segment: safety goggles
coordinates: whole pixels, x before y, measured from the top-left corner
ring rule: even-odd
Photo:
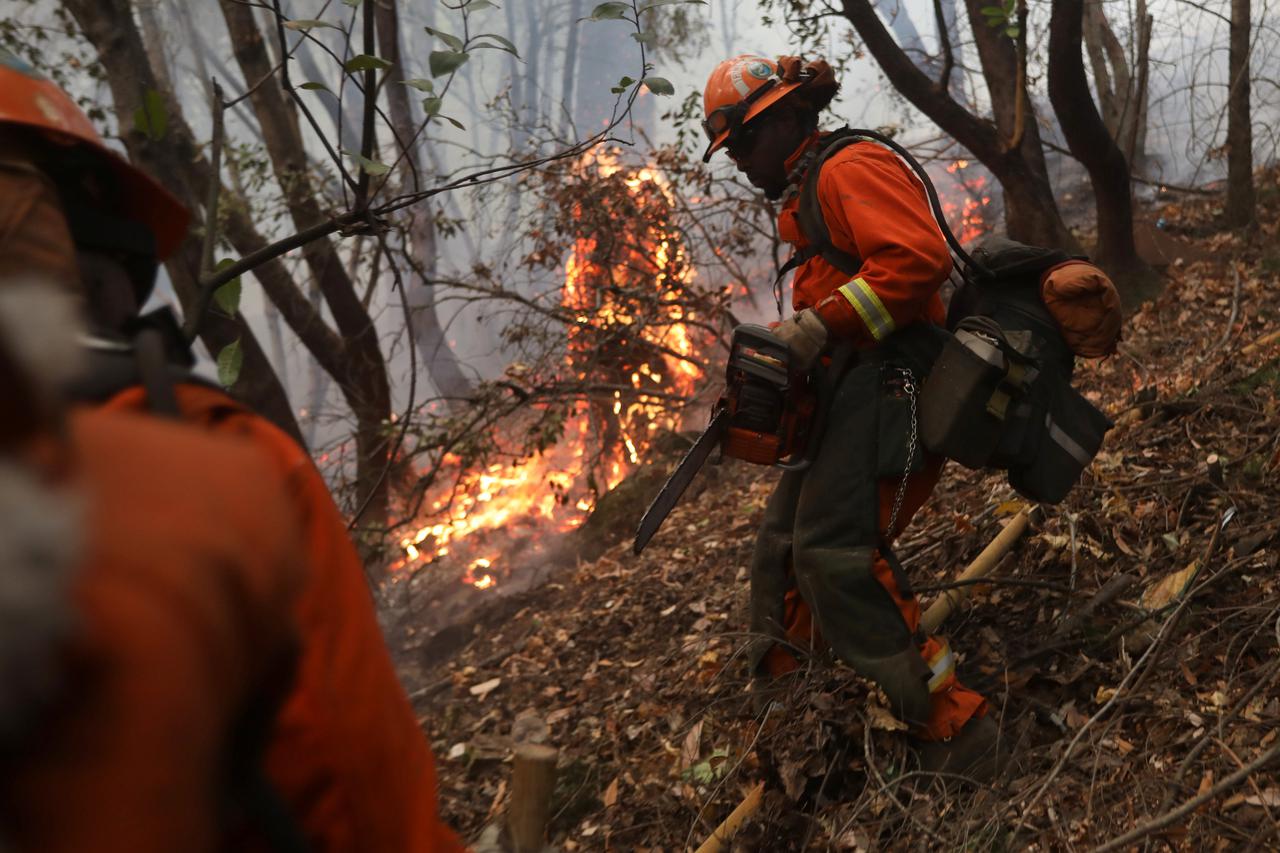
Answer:
[[[766,80],[763,85],[752,91],[743,99],[735,103],[719,107],[711,112],[702,123],[704,131],[712,144],[721,135],[728,132],[728,140],[731,145],[735,138],[742,130],[746,116],[751,106],[765,94],[781,82],[776,75]]]

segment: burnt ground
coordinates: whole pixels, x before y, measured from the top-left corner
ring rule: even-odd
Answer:
[[[974,789],[912,772],[906,741],[866,684],[841,666],[817,662],[795,678],[781,709],[757,717],[745,696],[746,571],[754,533],[776,475],[769,470],[732,462],[703,478],[641,557],[632,557],[626,540],[556,573],[535,589],[482,606],[472,624],[415,645],[410,687],[438,758],[442,811],[469,839],[505,808],[513,740],[542,737],[561,751],[551,839],[562,850],[681,851],[695,849],[758,781],[766,783],[762,808],[732,843],[735,850],[986,849],[1252,849],[1280,845],[1280,687],[1280,515],[1280,241],[1280,191],[1274,174],[1258,182],[1265,207],[1262,228],[1245,236],[1218,229],[1216,196],[1170,196],[1145,212],[1167,264],[1165,293],[1131,314],[1119,356],[1080,364],[1078,385],[1118,423],[1082,484],[1061,505],[1043,508],[1043,516],[999,570],[941,630],[961,655],[960,676],[989,696],[1016,760],[992,786]],[[934,498],[900,541],[900,553],[918,589],[946,585],[1022,503],[1001,477],[951,466]],[[618,520],[613,533],[628,540],[633,520]]]

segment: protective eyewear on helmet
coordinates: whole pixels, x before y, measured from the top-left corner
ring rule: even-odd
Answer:
[[[766,80],[764,84],[751,92],[742,100],[735,103],[719,107],[711,112],[701,124],[709,140],[713,142],[722,134],[728,131],[730,140],[740,131],[751,105],[761,98],[764,94],[780,83],[780,79],[775,75]]]

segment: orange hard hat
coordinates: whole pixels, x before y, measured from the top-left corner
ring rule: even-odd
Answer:
[[[819,111],[829,103],[837,88],[834,73],[825,61],[805,62],[801,57],[782,57],[777,61],[754,55],[745,54],[721,62],[710,74],[704,92],[704,115],[703,128],[710,142],[703,156],[704,163],[743,126],[788,95],[803,87],[814,90],[815,97],[807,99],[808,105]]]
[[[66,145],[83,144],[99,155],[118,180],[120,191],[113,213],[142,224],[154,235],[158,258],[164,260],[176,250],[186,234],[190,213],[178,199],[148,175],[106,146],[88,118],[67,94],[25,62],[8,51],[0,47],[0,125],[7,124],[25,126],[43,134],[54,142]]]

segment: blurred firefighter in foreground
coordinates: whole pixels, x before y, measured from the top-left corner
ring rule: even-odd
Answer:
[[[259,476],[269,460],[248,444],[134,414],[62,407],[62,388],[79,358],[72,298],[43,280],[0,280],[0,391],[6,406],[0,425],[0,801],[0,847],[25,851],[161,853],[226,849],[220,839],[276,836],[290,828],[263,793],[260,754],[296,656],[296,629],[288,615],[304,579],[296,514],[281,483]]]
[[[186,371],[192,360],[178,326],[166,310],[139,317],[139,309],[151,291],[158,263],[174,252],[184,237],[189,213],[166,190],[104,146],[86,117],[64,93],[12,56],[0,52],[0,191],[5,199],[0,238],[0,272],[42,273],[84,298],[92,333],[86,338],[85,367],[72,390],[77,399],[97,404],[103,411],[166,415],[252,449],[258,459],[254,476],[238,481],[242,495],[285,491],[301,526],[305,572],[291,611],[276,614],[281,621],[296,620],[301,641],[294,680],[271,724],[264,774],[312,850],[436,851],[462,849],[455,836],[438,821],[433,758],[389,659],[359,558],[324,482],[305,451],[273,425]],[[149,751],[159,762],[183,753],[184,742],[157,737]],[[205,526],[199,515],[165,514],[159,524]],[[175,469],[184,489],[201,494],[204,482]],[[165,810],[159,799],[150,811],[132,816],[140,821]],[[191,565],[193,587],[209,582]],[[162,468],[148,472],[156,478],[170,473]],[[175,678],[195,678],[195,673],[175,673]]]
[[[940,343],[932,331],[945,321],[939,290],[952,268],[951,258],[919,181],[891,151],[870,141],[848,144],[814,167],[827,134],[818,130],[818,116],[838,91],[836,77],[826,62],[741,56],[722,62],[711,74],[704,92],[706,159],[722,148],[748,180],[771,200],[782,200],[777,230],[794,248],[793,315],[773,328],[801,370],[814,368],[837,347],[853,347],[853,362],[834,387],[822,440],[809,470],[785,473],[767,505],[752,564],[751,622],[758,639],[751,658],[757,684],[799,668],[793,650],[828,646],[839,658],[883,688],[895,713],[910,726],[924,768],[981,777],[993,773],[999,733],[983,697],[958,682],[953,655],[945,640],[920,631],[920,606],[889,546],[935,489],[944,460],[922,450],[916,437],[914,400]],[[804,221],[820,223],[830,235],[804,234]],[[801,202],[818,206],[806,215]]]

